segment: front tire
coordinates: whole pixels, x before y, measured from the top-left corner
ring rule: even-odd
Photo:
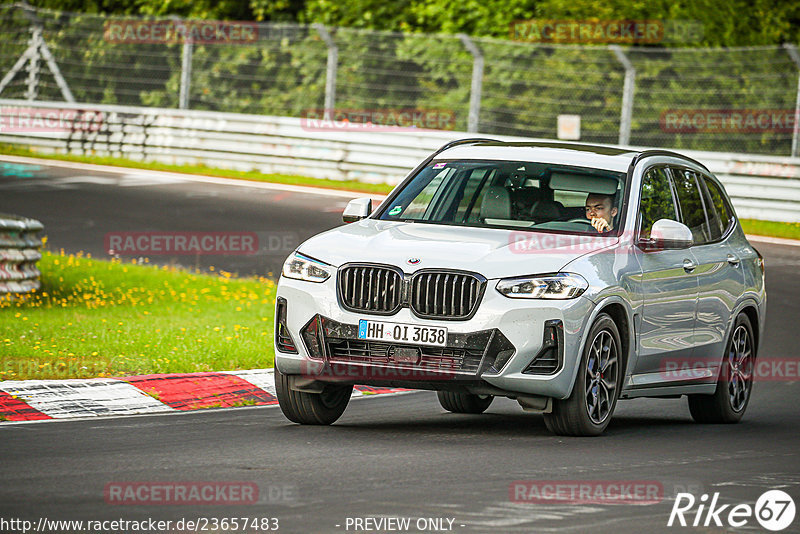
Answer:
[[[737,318],[731,333],[719,373],[715,393],[711,395],[688,395],[688,404],[692,418],[698,423],[727,424],[740,422],[748,405],[753,384],[753,373],[756,353],[751,322],[746,314],[742,313]]]
[[[440,405],[446,410],[453,413],[478,414],[483,413],[490,405],[495,397],[488,395],[479,395],[467,393],[461,393],[445,391],[438,391],[437,395]]]
[[[336,421],[344,412],[349,402],[353,389],[353,385],[346,385],[326,384],[321,393],[311,393],[292,390],[289,386],[289,376],[281,373],[275,365],[274,373],[276,394],[281,410],[290,421],[301,424],[320,425],[329,425]]]
[[[544,420],[548,429],[555,434],[573,436],[597,436],[605,430],[609,423],[616,405],[623,378],[623,364],[622,345],[617,325],[608,314],[603,313],[598,316],[589,332],[580,363],[577,377],[570,396],[566,400],[554,399],[551,413],[544,413]]]

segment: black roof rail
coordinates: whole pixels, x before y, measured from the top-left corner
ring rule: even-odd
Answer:
[[[463,139],[455,140],[447,143],[434,152],[434,156],[446,150],[456,146],[462,145],[473,144],[482,142],[486,142],[501,143],[502,141],[496,139],[484,138],[465,138]]]
[[[631,163],[631,169],[637,164],[639,160],[645,157],[656,156],[669,156],[687,160],[698,165],[710,173],[711,172],[708,167],[700,162],[682,154],[666,150],[656,149],[640,151],[634,158]]]

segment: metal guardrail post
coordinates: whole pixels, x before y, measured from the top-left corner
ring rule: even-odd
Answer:
[[[610,45],[609,48],[624,67],[625,71],[621,114],[620,121],[620,128],[618,144],[624,146],[630,144],[630,138],[633,108],[635,85],[635,78],[636,72],[633,65],[618,45]]]
[[[326,73],[325,98],[324,101],[324,118],[327,120],[333,120],[333,114],[335,106],[337,69],[338,67],[338,47],[327,29],[323,24],[315,23],[313,26],[327,46],[328,50]]]
[[[18,216],[0,214],[0,296],[35,291],[40,287],[40,272],[36,266],[36,262],[42,257],[38,249],[42,244],[42,240],[36,235],[45,227],[38,221]]]
[[[183,29],[183,38],[182,53],[181,72],[179,96],[179,109],[189,109],[193,50],[193,42],[184,22],[176,17],[175,23]]]
[[[467,127],[467,132],[472,133],[478,132],[479,128],[480,112],[482,93],[482,85],[484,69],[484,57],[482,51],[475,44],[468,35],[461,33],[458,37],[473,57],[473,66],[470,95],[470,102]]]
[[[191,77],[193,45],[191,42],[183,42],[182,59],[182,65],[179,100],[179,109],[189,109],[189,101]]]
[[[794,121],[792,142],[791,149],[791,157],[798,157],[798,147],[800,136],[800,74],[798,74],[798,80],[797,91],[794,114]],[[797,47],[793,44],[787,43],[783,45],[789,54],[792,60],[800,70],[800,55],[798,52]]]

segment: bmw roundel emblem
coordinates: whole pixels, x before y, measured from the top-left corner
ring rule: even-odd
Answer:
[[[422,261],[418,258],[411,258],[407,260],[407,263],[411,265],[416,265],[420,263]]]

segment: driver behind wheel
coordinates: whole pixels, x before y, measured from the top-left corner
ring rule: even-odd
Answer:
[[[585,204],[585,208],[586,218],[590,220],[591,225],[599,232],[605,232],[613,230],[614,224],[614,219],[618,212],[617,207],[613,206],[613,195],[590,193],[587,197]]]

